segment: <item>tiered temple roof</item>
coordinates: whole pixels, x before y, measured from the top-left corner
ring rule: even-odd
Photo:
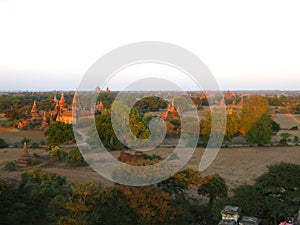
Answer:
[[[32,120],[42,120],[41,116],[37,110],[37,105],[35,100],[34,103],[32,107],[31,112]]]
[[[62,93],[61,96],[59,103],[60,109],[62,110],[66,110],[67,109],[67,105],[66,101],[64,97],[64,93]]]
[[[17,165],[18,166],[25,167],[30,165],[30,160],[31,158],[28,152],[27,148],[27,144],[28,143],[24,142],[23,152],[20,159],[18,160]]]

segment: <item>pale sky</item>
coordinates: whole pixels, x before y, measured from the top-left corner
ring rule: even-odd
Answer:
[[[47,90],[76,89],[85,73],[93,63],[103,55],[118,47],[135,42],[146,41],[161,41],[176,44],[196,54],[209,68],[216,79],[221,89],[300,89],[300,1],[267,1],[257,0],[247,1],[235,0],[206,1],[192,0],[188,1],[166,0],[153,0],[149,1],[137,0],[82,1],[70,0],[53,0],[49,1],[39,0],[0,0],[0,91],[7,90]],[[110,83],[112,89],[119,89],[119,83]],[[123,79],[131,75],[124,73]],[[166,73],[166,78],[172,75]]]

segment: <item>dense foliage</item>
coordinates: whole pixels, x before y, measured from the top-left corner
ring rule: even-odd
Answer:
[[[17,185],[13,185],[3,180],[0,180],[0,208],[1,224],[58,224],[62,225],[66,224],[71,225],[83,224],[128,225],[135,224],[139,225],[152,224],[190,224],[195,221],[189,210],[189,200],[179,201],[176,195],[170,193],[157,185],[153,185],[145,187],[139,187],[117,186],[106,188],[102,188],[97,182],[80,183],[73,185],[67,184],[65,178],[43,171],[28,171],[21,175],[21,180]],[[185,190],[194,185],[198,185],[201,179],[199,172],[190,169],[186,172],[182,171],[172,178],[185,184]]]
[[[234,194],[232,197],[218,201],[214,205],[214,215],[226,205],[235,205],[241,207],[244,215],[248,215],[255,216],[259,218],[265,218],[272,217],[274,221],[281,215],[292,217],[299,210],[300,190],[300,165],[285,163],[278,164],[269,166],[269,171],[257,178],[255,183],[253,186],[247,185],[243,185],[233,190]]]
[[[242,215],[255,216],[262,219],[273,217],[274,224],[279,215],[293,216],[299,210],[300,188],[300,166],[287,163],[282,163],[270,166],[268,171],[258,178],[253,186],[243,185],[233,190],[233,195],[227,197],[227,189],[224,179],[217,174],[201,178],[200,173],[191,169],[183,170],[167,180],[157,185],[142,187],[131,187],[119,185],[107,188],[103,188],[96,182],[81,183],[74,185],[67,184],[65,178],[43,171],[28,171],[22,174],[20,183],[12,184],[0,179],[0,210],[1,224],[49,224],[72,225],[93,224],[118,225],[135,224],[139,225],[162,224],[217,224],[220,219],[220,212],[225,205],[234,205],[242,208]],[[208,197],[208,203],[199,204],[186,193],[191,193],[193,187],[197,187],[199,195]]]
[[[52,124],[45,130],[44,134],[47,138],[47,144],[50,146],[56,146],[64,143],[68,141],[73,141],[74,139],[74,135],[73,131],[72,124],[68,124],[61,122],[55,122]]]

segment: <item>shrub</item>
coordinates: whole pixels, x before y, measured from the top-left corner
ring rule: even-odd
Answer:
[[[14,161],[9,161],[11,162],[7,162],[5,165],[4,170],[9,171],[15,171],[16,169],[16,162]]]
[[[144,159],[152,161],[155,160],[161,160],[162,159],[159,155],[153,154],[151,155],[146,155],[146,158]]]
[[[14,142],[13,145],[14,148],[18,148],[22,147],[20,142]]]
[[[37,158],[33,158],[30,160],[30,164],[33,165],[38,165],[40,162],[41,161]]]
[[[35,142],[31,144],[31,148],[34,149],[41,147],[39,145],[39,143]]]
[[[0,148],[7,148],[8,146],[7,142],[2,138],[0,138]]]
[[[20,143],[21,142],[23,145],[25,141],[28,145],[31,141],[31,139],[29,138],[23,137],[25,138],[21,139]]]
[[[288,130],[298,130],[298,126],[296,126],[298,125],[294,126]]]
[[[68,160],[67,162],[71,165],[74,166],[83,166],[87,165],[87,164],[81,154],[81,153],[78,148],[73,148],[69,151]]]
[[[50,157],[52,158],[56,158],[58,160],[63,161],[67,159],[67,154],[68,156],[67,152],[63,149],[57,146],[56,146],[50,149]]]

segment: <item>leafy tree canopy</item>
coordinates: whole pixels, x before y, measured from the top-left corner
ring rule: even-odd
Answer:
[[[47,138],[47,144],[50,146],[56,146],[64,143],[68,141],[72,141],[75,139],[74,136],[72,125],[73,124],[68,124],[61,122],[57,122],[57,121],[52,124],[45,130],[44,134]]]

